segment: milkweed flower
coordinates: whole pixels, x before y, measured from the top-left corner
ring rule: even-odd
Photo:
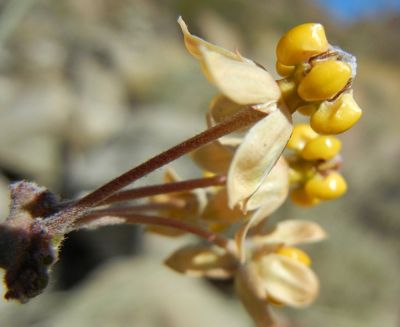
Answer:
[[[297,307],[303,307],[313,302],[319,291],[319,284],[318,279],[310,267],[311,261],[307,255],[300,249],[293,247],[295,245],[320,241],[326,237],[325,231],[316,223],[299,220],[289,220],[277,224],[273,230],[269,232],[250,237],[246,245],[247,259],[243,262],[235,255],[219,248],[205,245],[189,245],[177,250],[165,260],[165,264],[172,269],[180,273],[195,277],[205,277],[213,279],[234,279],[235,289],[237,294],[252,317],[259,326],[265,326],[265,322],[271,322],[273,318],[270,311],[270,306],[275,304]]]
[[[262,183],[279,158],[290,136],[292,129],[292,122],[290,113],[284,104],[280,102],[281,94],[279,86],[268,72],[251,60],[243,57],[239,52],[235,53],[212,44],[191,34],[182,18],[178,18],[178,22],[182,30],[186,47],[191,54],[199,60],[204,73],[210,82],[214,84],[227,99],[236,105],[236,110],[248,109],[262,111],[266,116],[254,125],[250,127],[234,154],[228,170],[227,181],[228,202],[230,207],[234,208],[237,204],[243,211],[247,210],[248,201],[256,194]]]

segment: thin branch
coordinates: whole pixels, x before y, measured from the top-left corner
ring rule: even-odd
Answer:
[[[256,122],[266,116],[266,114],[250,108],[246,108],[226,120],[163,152],[130,170],[102,186],[70,206],[64,209],[46,221],[46,225],[52,233],[62,233],[77,219],[86,213],[88,209],[97,205],[124,187],[142,177],[188,153],[225,135]]]
[[[119,202],[132,200],[145,197],[154,195],[171,193],[178,192],[189,191],[194,189],[211,187],[212,186],[220,186],[225,185],[226,181],[226,176],[216,176],[212,177],[193,179],[182,181],[163,184],[154,185],[142,187],[129,190],[118,192],[111,196],[100,204],[107,204]]]
[[[187,202],[179,199],[172,199],[165,202],[153,203],[149,203],[119,207],[113,207],[101,209],[94,210],[88,211],[87,215],[83,216],[80,220],[85,218],[86,216],[95,214],[98,215],[104,215],[129,214],[136,213],[142,211],[148,211],[152,210],[154,211],[158,210],[175,209],[181,209],[185,207]]]
[[[155,225],[173,228],[196,235],[222,248],[229,250],[232,248],[231,241],[223,236],[223,235],[206,230],[192,224],[187,223],[180,220],[157,216],[136,214],[131,213],[129,214],[124,214],[120,212],[113,212],[113,210],[109,210],[107,214],[111,217],[114,216],[121,219],[119,220],[113,220],[111,224],[136,224]],[[103,213],[98,213],[94,212],[87,215],[75,223],[74,230],[84,226],[90,226],[90,223],[94,223],[105,216]]]

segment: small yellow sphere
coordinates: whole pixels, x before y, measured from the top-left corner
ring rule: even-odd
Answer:
[[[324,134],[339,134],[351,128],[361,117],[362,113],[361,109],[354,100],[352,92],[342,94],[335,102],[323,102],[311,117],[310,123],[313,129],[319,133]]]
[[[324,200],[328,200],[335,199],[341,196],[346,192],[347,188],[347,184],[342,175],[337,172],[331,172],[328,176],[323,176],[318,173],[305,184],[305,190],[310,196],[318,198]]]
[[[329,160],[333,158],[338,154],[341,149],[341,144],[340,140],[335,137],[331,136],[320,136],[311,140],[306,144],[301,152],[302,157],[307,160]]]
[[[295,66],[287,66],[278,61],[276,63],[276,70],[279,75],[283,77],[286,77],[290,75],[294,72],[295,68]]]
[[[320,203],[321,201],[320,199],[312,196],[307,193],[303,187],[301,187],[291,191],[290,194],[291,201],[295,204],[302,207],[311,207],[316,205]]]
[[[330,99],[333,97],[345,87],[352,75],[352,71],[350,65],[344,62],[333,60],[328,60],[326,61],[322,61],[315,64],[307,75],[300,81],[297,92],[302,99],[306,101],[320,101]]]
[[[276,51],[277,58],[283,65],[292,66],[297,65],[308,60],[312,57],[324,52],[328,50],[328,43],[323,26],[321,24],[311,23],[307,23],[305,24],[299,25],[290,30],[279,40]]]
[[[295,260],[307,266],[311,266],[311,260],[309,256],[303,251],[299,249],[294,247],[293,247],[286,246],[282,247],[278,250],[275,252],[279,255],[285,256]]]
[[[299,151],[300,151],[305,147],[306,143],[313,139],[317,138],[319,135],[312,129],[310,125],[306,124],[297,124],[293,129],[292,135],[291,136],[288,142],[287,147],[292,150]]]

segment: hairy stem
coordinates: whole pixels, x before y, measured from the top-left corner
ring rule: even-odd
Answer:
[[[113,207],[101,209],[94,210],[90,210],[86,215],[79,219],[83,219],[88,215],[94,214],[99,215],[114,215],[118,213],[123,214],[128,214],[135,213],[141,211],[159,210],[174,209],[181,209],[185,207],[187,203],[183,200],[177,199],[171,199],[171,200],[163,202],[132,205],[120,207]]]
[[[145,197],[154,195],[171,193],[178,192],[189,191],[194,189],[211,187],[212,186],[223,186],[226,182],[226,176],[216,176],[212,177],[193,179],[182,181],[163,184],[160,184],[142,187],[124,191],[121,191],[114,194],[100,204],[109,204],[119,202],[132,200]]]
[[[194,225],[179,220],[163,217],[149,215],[145,215],[133,213],[124,213],[120,211],[114,212],[112,209],[108,210],[108,215],[120,218],[120,220],[114,220],[109,224],[139,224],[163,226],[176,229],[196,235],[218,246],[231,251],[232,246],[231,241],[223,236],[223,235],[206,230]],[[78,229],[85,226],[90,226],[90,223],[94,223],[98,220],[105,216],[103,212],[92,212],[83,217],[81,220],[75,223],[74,229]],[[106,220],[103,225],[108,225]]]
[[[266,114],[250,108],[246,108],[228,119],[161,153],[105,184],[96,190],[64,209],[46,221],[46,223],[51,233],[62,233],[77,219],[86,213],[88,209],[97,205],[124,187],[155,170],[188,153],[225,135],[256,122],[266,116]]]

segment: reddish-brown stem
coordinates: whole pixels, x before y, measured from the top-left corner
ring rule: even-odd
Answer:
[[[149,186],[141,187],[129,190],[117,192],[102,202],[100,204],[109,204],[119,202],[132,200],[145,197],[154,195],[171,193],[187,191],[199,188],[204,188],[214,186],[220,186],[226,183],[226,176],[213,176],[215,177],[201,178],[169,183],[153,185]]]
[[[121,218],[121,221],[112,223],[144,224],[149,225],[155,225],[173,228],[196,235],[216,245],[225,249],[230,250],[230,240],[221,235],[204,229],[199,227],[179,220],[163,217],[149,215],[145,215],[133,213],[129,213],[114,212],[110,209],[107,214],[110,216],[115,216]],[[85,216],[78,222],[76,222],[75,228],[79,230],[79,226],[89,225],[89,224],[105,216],[104,213],[93,212]]]
[[[101,209],[94,210],[88,211],[87,215],[95,214],[98,215],[114,215],[118,213],[123,214],[128,214],[135,213],[141,211],[159,210],[172,209],[183,209],[186,205],[186,201],[177,199],[173,199],[165,202],[151,203],[139,204],[120,207],[113,207]],[[80,219],[84,219],[85,215]]]
[[[149,173],[190,152],[202,146],[236,130],[254,123],[263,118],[266,114],[250,108],[242,110],[226,120],[163,152],[130,170],[102,186],[66,208],[50,218],[46,223],[51,233],[61,233],[67,229],[67,227],[80,217],[85,214],[88,209],[97,205],[124,187]]]

